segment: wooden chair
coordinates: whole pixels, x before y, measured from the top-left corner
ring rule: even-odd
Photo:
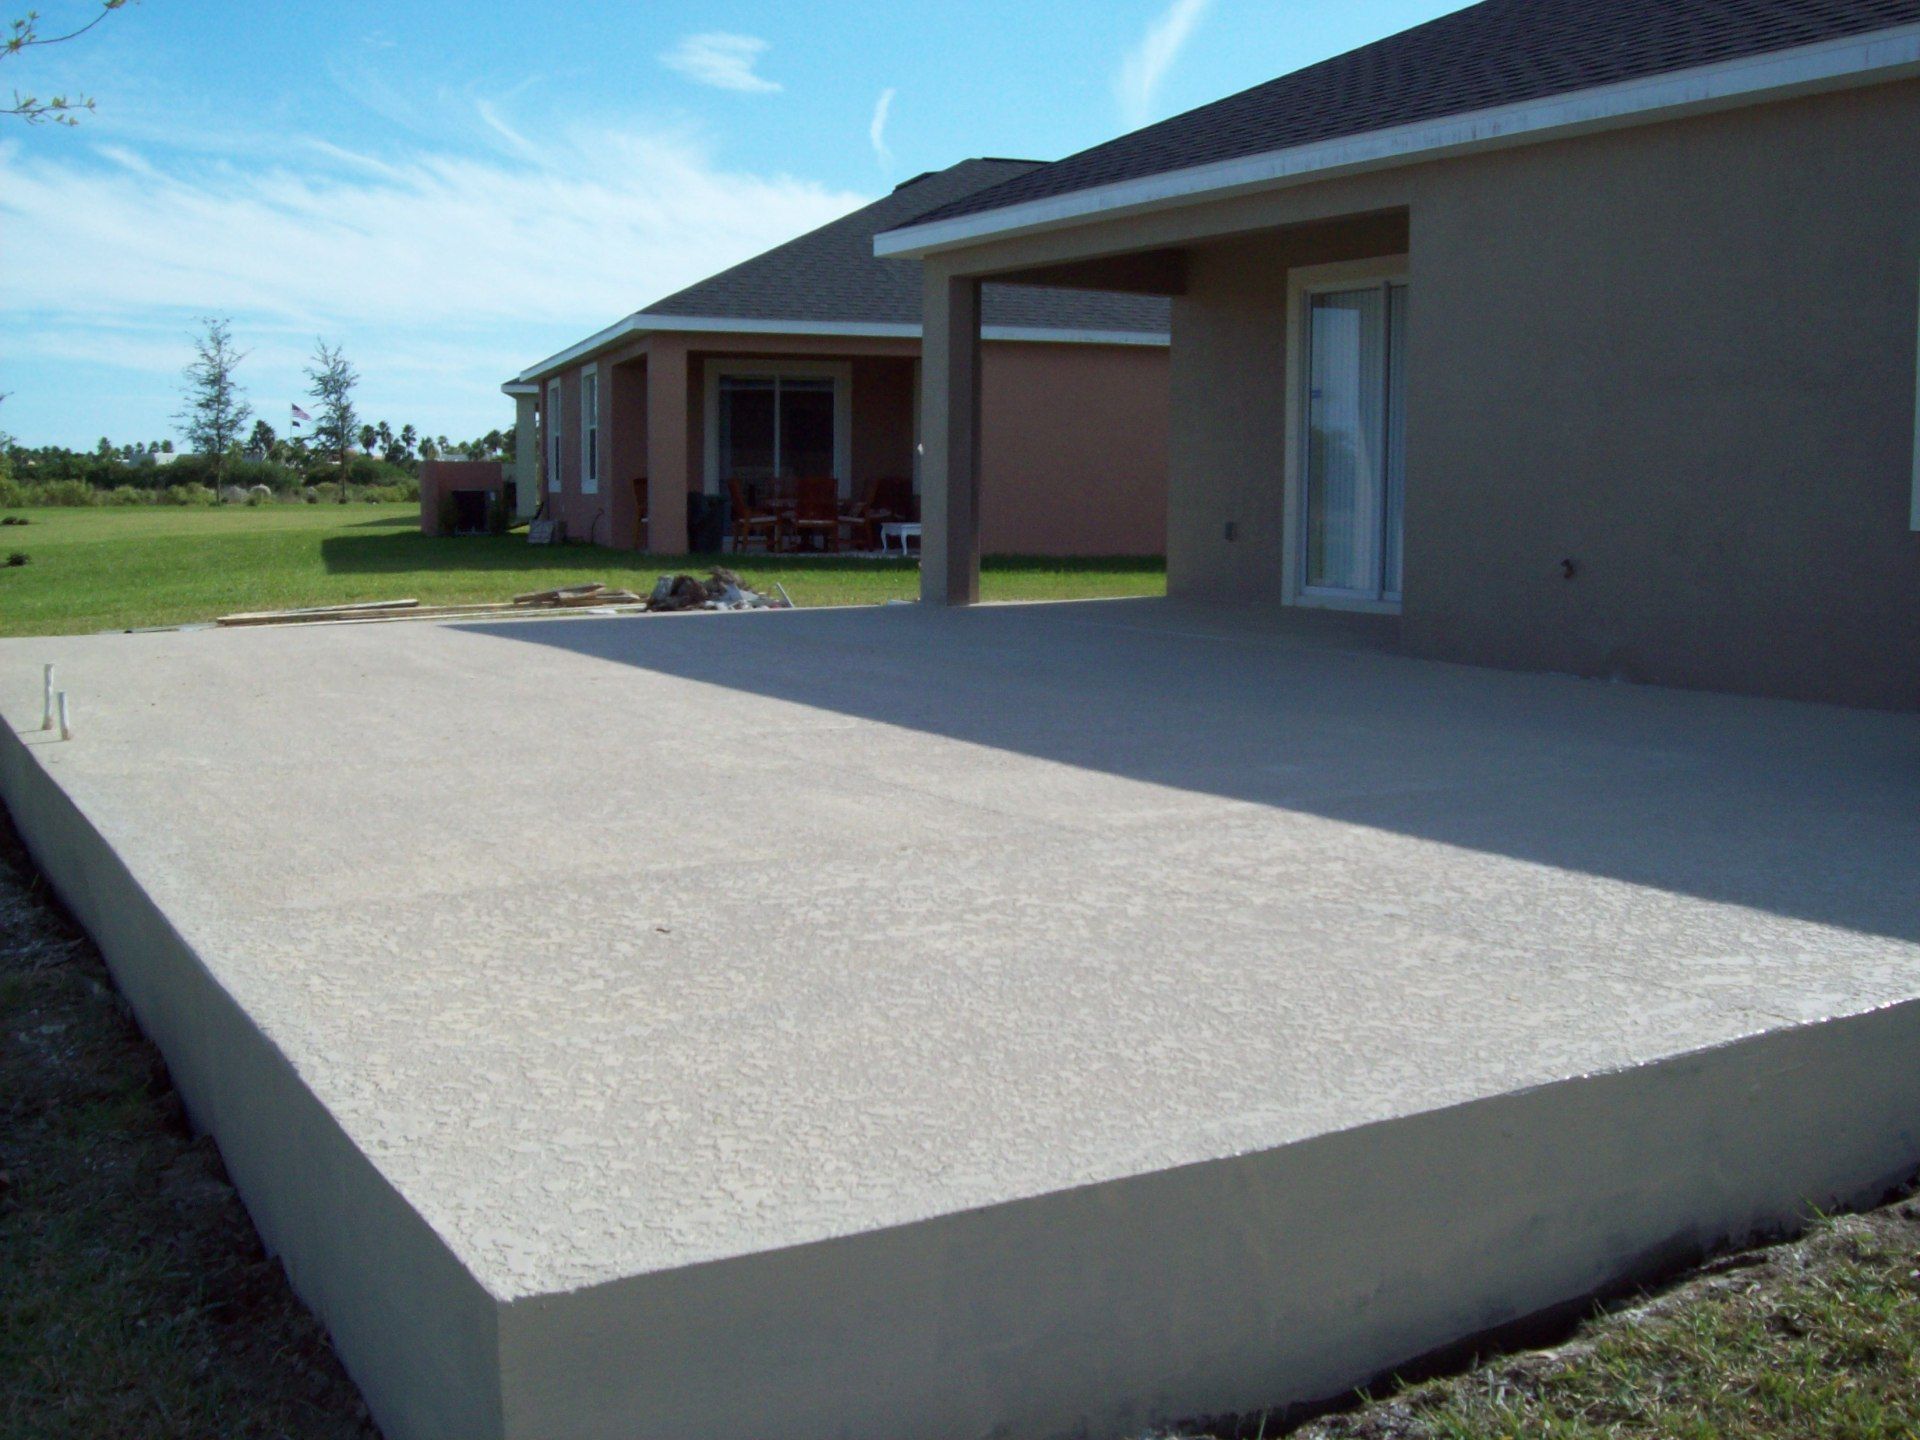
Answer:
[[[904,519],[904,515],[893,511],[889,506],[888,498],[890,487],[902,483],[890,477],[876,477],[868,482],[863,498],[841,514],[841,525],[858,549],[873,550],[879,547],[879,528],[881,524]]]
[[[823,550],[838,552],[840,548],[841,519],[837,479],[832,476],[804,476],[797,479],[795,506],[790,530],[797,541],[803,544],[811,537],[818,537]]]
[[[730,478],[727,483],[732,513],[732,548],[735,553],[743,553],[750,538],[756,534],[761,537],[768,554],[780,549],[783,527],[782,517],[770,511],[756,511],[749,506],[739,480]]]

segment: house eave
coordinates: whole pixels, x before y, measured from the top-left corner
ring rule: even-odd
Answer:
[[[623,342],[650,334],[714,333],[862,339],[921,339],[921,325],[895,322],[841,322],[788,319],[750,319],[720,316],[676,316],[637,312],[525,370],[512,384],[535,385],[541,380]],[[981,332],[984,340],[1040,343],[1166,347],[1169,343],[1168,333],[1053,327],[987,326]]]
[[[1698,114],[1920,76],[1920,23],[1404,125],[1097,186],[882,233],[874,238],[874,252],[882,258],[914,259],[992,241],[1448,157],[1675,119]]]

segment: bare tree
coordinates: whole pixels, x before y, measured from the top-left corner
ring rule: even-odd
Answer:
[[[65,43],[83,35],[102,22],[107,15],[125,6],[129,0],[100,0],[101,9],[89,22],[61,35],[43,36],[38,31],[38,12],[29,11],[25,17],[13,20],[7,28],[6,38],[0,45],[0,58],[14,57],[27,50]],[[0,114],[20,118],[31,124],[46,122],[71,126],[78,124],[78,111],[93,112],[95,101],[87,96],[54,95],[44,100],[14,90],[11,106],[0,106]]]
[[[317,449],[336,458],[340,473],[339,503],[346,503],[350,452],[356,436],[356,415],[351,396],[360,378],[338,346],[331,347],[322,339],[317,341],[313,362],[305,372],[311,383],[310,394],[315,402],[314,442]]]
[[[254,414],[233,374],[247,353],[235,349],[230,334],[230,321],[222,317],[205,317],[205,334],[194,341],[196,359],[185,368],[186,404],[176,417],[183,435],[196,451],[212,457],[214,490],[220,489],[228,453],[240,440],[244,428]]]

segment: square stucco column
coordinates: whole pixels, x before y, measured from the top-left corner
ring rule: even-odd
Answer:
[[[648,551],[663,554],[683,554],[687,551],[686,504],[691,471],[687,352],[682,344],[656,335],[649,348],[646,373],[647,401]]]
[[[527,391],[515,393],[515,431],[514,468],[516,513],[519,518],[528,519],[535,513],[541,498],[543,480],[540,471],[540,444],[537,425],[538,387],[528,387]]]
[[[979,600],[980,281],[972,278],[946,276],[930,266],[924,281],[922,381],[922,521],[921,600],[932,605],[971,605]]]

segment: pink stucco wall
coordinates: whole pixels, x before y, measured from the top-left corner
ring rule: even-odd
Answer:
[[[1164,553],[1166,532],[1169,403],[1167,350],[1157,347],[988,342],[982,355],[980,526],[983,553],[1035,555],[1156,555]]]
[[[1164,346],[1092,346],[1018,341],[988,342],[983,353],[982,540],[988,553],[1035,555],[1161,554],[1165,552],[1169,358]],[[632,483],[654,467],[649,454],[672,454],[690,489],[705,481],[705,408],[707,369],[714,361],[752,356],[845,362],[851,372],[850,494],[861,495],[872,479],[914,474],[917,340],[834,340],[823,336],[701,336],[697,352],[678,337],[657,336],[599,357],[602,472],[598,494],[583,494],[580,483],[581,368],[562,374],[560,490],[545,488],[544,469],[551,450],[543,444],[542,500],[549,514],[566,521],[568,539],[629,548],[642,543]],[[649,368],[670,365],[685,376],[682,444],[649,447]]]
[[[443,534],[441,519],[442,498],[451,492],[462,490],[482,490],[501,492],[504,488],[504,467],[498,461],[428,461],[421,464],[420,487],[421,530],[425,535]]]

